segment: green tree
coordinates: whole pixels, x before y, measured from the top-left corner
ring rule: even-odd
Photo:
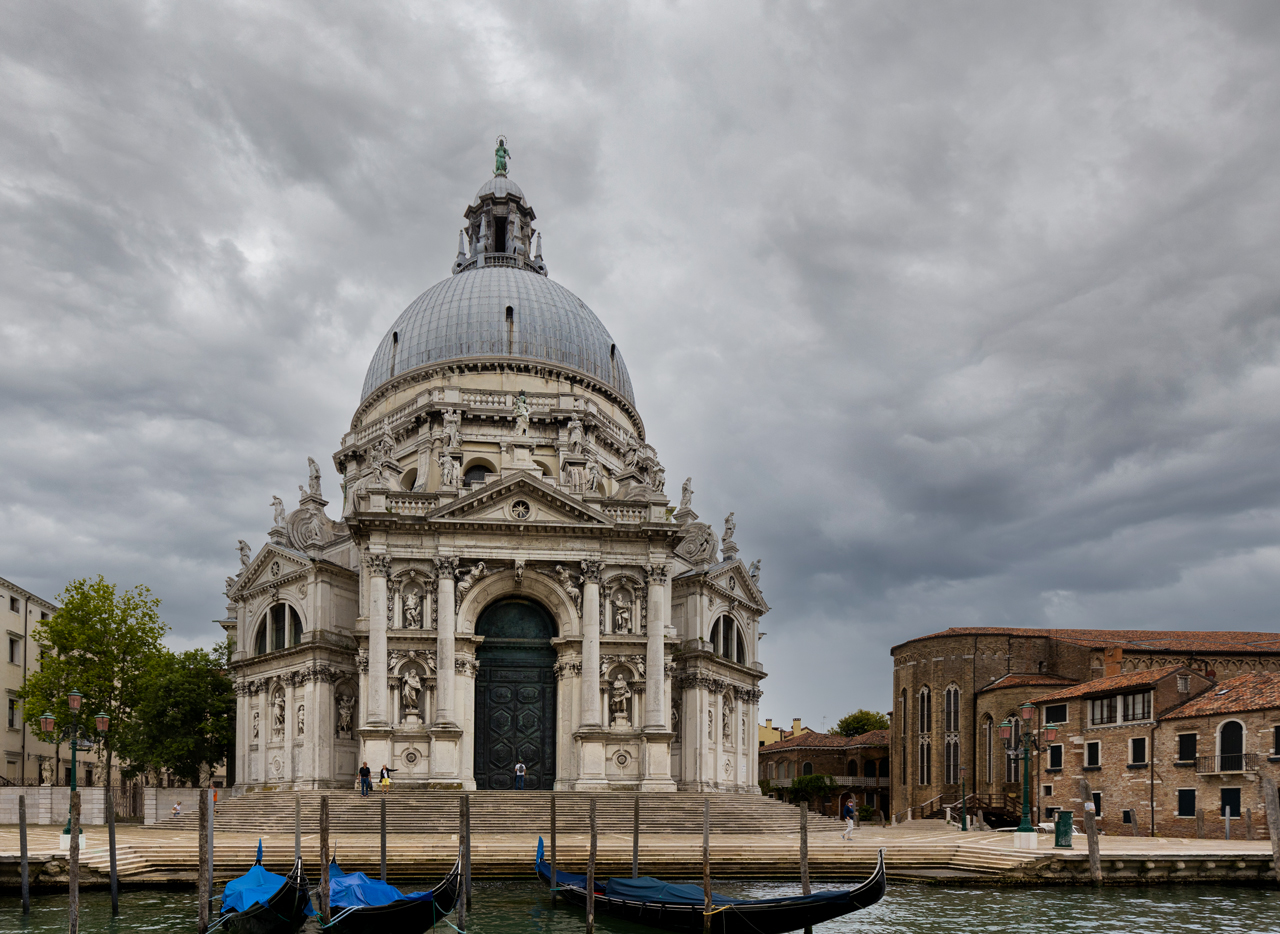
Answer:
[[[154,660],[164,652],[160,641],[169,629],[158,617],[159,600],[144,585],[120,591],[100,575],[96,580],[72,580],[58,597],[61,608],[31,634],[40,649],[39,669],[30,674],[22,692],[24,718],[35,736],[41,736],[38,721],[43,712],[54,713],[59,730],[73,722],[66,697],[72,689],[82,693],[81,723],[92,729],[94,715],[103,711],[111,716],[112,728],[103,740],[106,782],[110,782],[116,734],[128,724],[144,695],[146,675]]]
[[[201,784],[205,767],[212,769],[224,760],[234,737],[235,695],[233,682],[227,675],[226,648],[213,653],[200,648],[177,654],[166,652],[154,659],[144,679],[145,693],[120,738],[122,756],[131,762],[127,775],[145,771],[157,776],[164,769],[170,770],[179,779],[195,785]]]
[[[829,729],[829,734],[850,737],[855,737],[874,730],[890,729],[890,721],[885,714],[864,709],[860,709],[841,718],[834,727]]]
[[[792,779],[789,791],[789,797],[795,801],[811,801],[832,794],[838,787],[829,775],[821,774],[813,774]]]

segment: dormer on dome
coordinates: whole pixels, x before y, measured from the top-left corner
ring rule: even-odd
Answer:
[[[532,226],[536,216],[519,186],[506,176],[510,152],[506,148],[505,138],[500,136],[497,141],[494,177],[482,186],[464,212],[468,225],[460,231],[457,257],[452,270],[455,275],[469,269],[490,266],[509,266],[547,275],[547,266],[542,260],[541,237]]]

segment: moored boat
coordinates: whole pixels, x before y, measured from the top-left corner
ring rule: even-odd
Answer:
[[[712,934],[785,934],[831,920],[876,904],[886,892],[884,852],[881,848],[872,874],[852,889],[764,899],[736,899],[713,894],[709,921]],[[594,912],[664,930],[697,934],[704,930],[705,895],[701,886],[667,883],[651,877],[595,881]],[[559,895],[576,906],[586,908],[586,876],[557,871],[555,885]],[[544,857],[544,845],[540,837],[536,861],[537,874],[547,885],[551,884],[551,870]]]
[[[221,916],[208,928],[239,934],[295,934],[314,911],[311,906],[301,859],[296,859],[292,870],[287,877],[272,873],[262,867],[262,846],[259,842],[256,862],[247,873],[227,883],[222,898]]]
[[[321,930],[347,934],[423,934],[453,910],[460,889],[461,865],[459,860],[442,881],[429,892],[404,893],[394,886],[370,878],[364,873],[343,873],[335,859],[330,865],[330,902],[331,922]]]

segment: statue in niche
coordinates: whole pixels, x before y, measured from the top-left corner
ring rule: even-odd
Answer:
[[[54,767],[50,761],[41,761],[39,766],[42,784],[47,785],[52,783]]]
[[[573,574],[567,569],[560,565],[556,565],[555,570],[560,584],[562,588],[569,596],[579,614],[581,613],[581,591],[576,585]]]
[[[613,711],[613,723],[616,727],[629,725],[629,718],[627,713],[628,701],[633,694],[620,671],[611,685],[611,707]]]
[[[406,591],[403,598],[403,611],[404,629],[422,629],[421,603],[417,594],[412,591]]]
[[[279,496],[273,496],[271,502],[273,509],[274,516],[273,521],[274,526],[279,527],[284,526],[286,518],[286,510],[283,502]]]
[[[707,737],[708,741],[712,741],[714,737],[713,735],[714,731],[714,715],[712,711],[708,709],[707,714]]]
[[[242,569],[247,568],[250,563],[252,554],[251,549],[247,542],[243,540],[238,540],[238,547]]]
[[[486,573],[484,562],[478,562],[459,580],[456,586],[456,599],[459,606],[469,591],[480,578]]]
[[[726,703],[722,705],[722,734],[723,740],[727,743],[732,742],[731,718],[731,707]]]
[[[456,462],[451,455],[443,451],[438,455],[438,460],[440,468],[440,483],[442,488],[456,486],[458,482],[458,467]]]
[[[741,719],[741,742],[745,748],[747,740],[747,728],[745,715]]]
[[[691,501],[693,493],[692,482],[692,477],[687,477],[682,486],[679,509],[683,510],[691,508]]]
[[[674,701],[672,703],[670,715],[670,722],[672,731],[678,733],[678,729],[680,720],[680,706],[678,702]]]
[[[583,453],[584,441],[583,421],[575,414],[572,415],[568,424],[568,441],[571,454],[579,455]]]
[[[448,408],[443,411],[444,446],[449,449],[457,449],[460,445],[460,414],[454,408]]]
[[[529,433],[530,409],[524,392],[522,391],[515,401],[513,411],[516,423],[516,435],[523,437],[527,437]]]
[[[305,704],[299,704],[297,711],[297,735],[301,736],[305,734]]]
[[[587,463],[587,486],[591,492],[600,492],[605,478],[602,466],[596,459],[590,458]]]
[[[351,734],[355,705],[355,698],[350,695],[340,695],[338,699],[338,716],[337,731],[341,734]]]
[[[626,592],[620,591],[615,597],[614,632],[621,633],[632,633],[632,624],[631,605]]]
[[[401,693],[402,710],[406,715],[417,713],[420,693],[422,688],[421,680],[416,668],[410,667],[403,673]]]
[[[273,732],[278,735],[283,734],[286,716],[285,709],[286,705],[283,693],[277,693],[273,702]]]
[[[260,715],[258,711],[254,711],[252,718],[252,738],[255,742],[259,739],[260,731]]]
[[[309,492],[313,495],[318,497],[321,496],[321,475],[318,463],[312,458],[308,456],[309,474]]]
[[[726,518],[724,532],[722,539],[722,545],[732,542],[733,536],[736,531],[735,513],[731,512]]]

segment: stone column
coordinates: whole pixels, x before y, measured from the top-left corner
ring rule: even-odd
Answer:
[[[581,727],[598,728],[602,725],[600,691],[600,640],[599,595],[601,564],[595,561],[583,561],[583,574],[582,611],[581,616],[583,640],[582,647],[582,670]]]
[[[369,692],[367,724],[382,726],[388,725],[388,698],[387,675],[388,653],[386,600],[387,596],[387,582],[386,577],[390,567],[390,555],[368,555],[366,561],[370,572],[369,631]]]
[[[437,595],[438,609],[437,658],[437,687],[435,725],[443,727],[454,727],[455,679],[455,565],[445,560],[440,562]]]
[[[243,680],[235,685],[237,697],[236,762],[237,781],[246,784],[250,782],[248,755],[252,732],[252,717],[250,688]]]
[[[665,730],[666,714],[664,710],[664,638],[668,597],[668,569],[666,565],[651,565],[647,568],[648,580],[648,604],[645,707],[644,730]]]

